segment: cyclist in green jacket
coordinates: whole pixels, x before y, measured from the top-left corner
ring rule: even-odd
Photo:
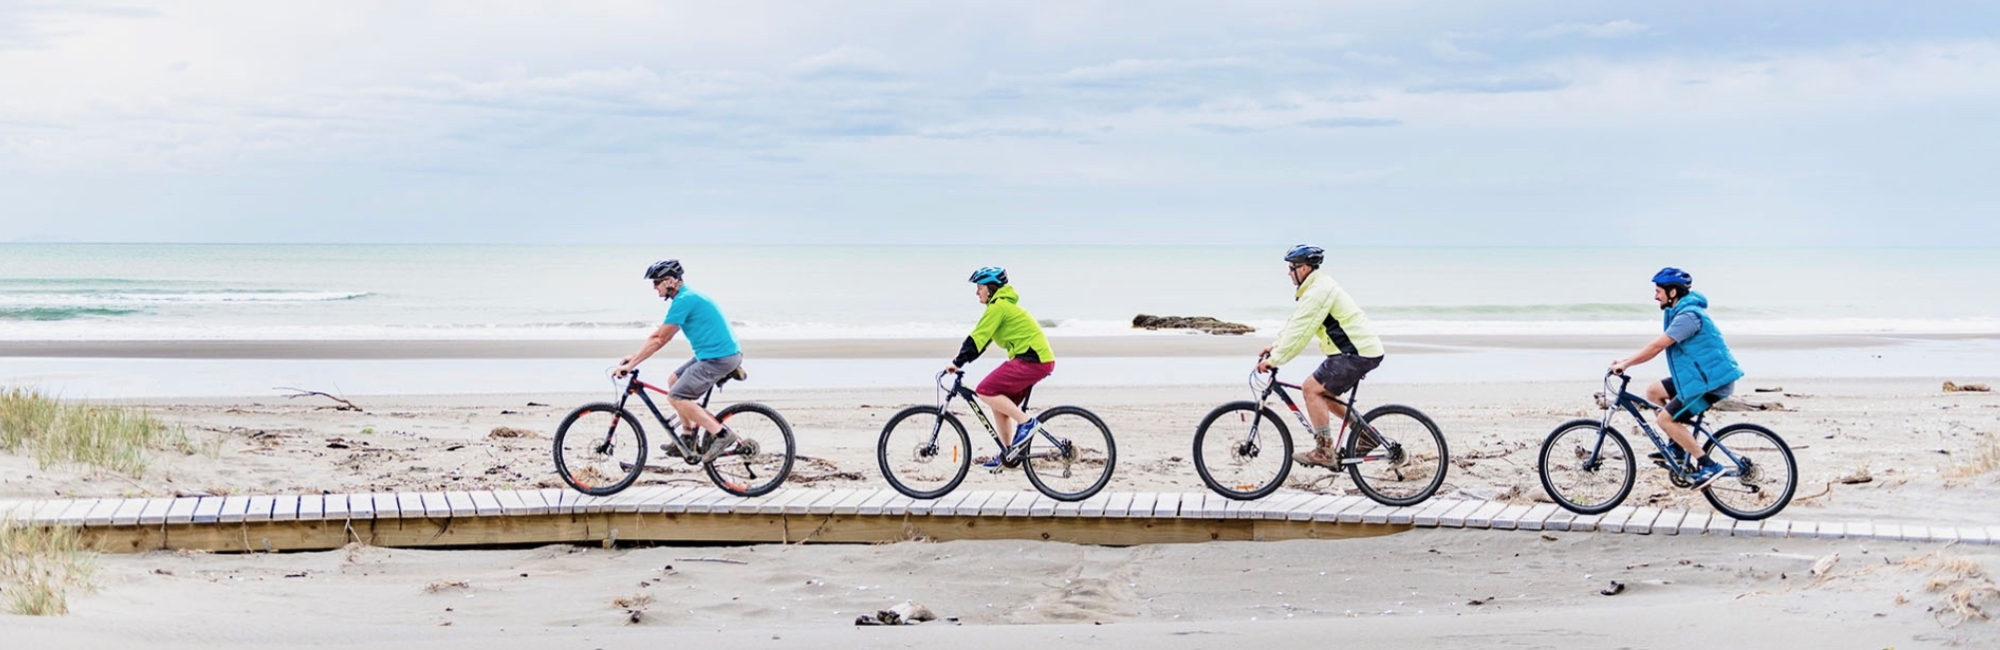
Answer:
[[[1005,270],[999,267],[982,267],[968,279],[976,285],[975,296],[986,308],[974,329],[964,342],[959,353],[947,366],[947,372],[956,372],[982,354],[989,344],[998,344],[1010,358],[984,378],[974,392],[995,414],[996,431],[1007,431],[1009,426],[1017,422],[1012,443],[1001,441],[1003,450],[1018,444],[1032,433],[1039,423],[1024,412],[1023,408],[1035,384],[1051,374],[1055,366],[1053,353],[1039,324],[1029,313],[1018,305],[1019,295],[1009,284]],[[988,467],[999,467],[1004,451],[982,463]]]
[[[1328,356],[1301,387],[1315,442],[1315,448],[1293,454],[1293,460],[1303,465],[1339,468],[1331,424],[1334,417],[1346,418],[1347,408],[1337,397],[1349,391],[1382,362],[1385,350],[1359,306],[1331,277],[1319,270],[1325,256],[1322,248],[1298,244],[1288,251],[1284,259],[1289,265],[1288,276],[1295,285],[1295,310],[1278,334],[1275,342],[1264,350],[1256,369],[1266,373],[1300,355],[1308,340],[1316,339],[1322,352]],[[1364,453],[1372,448],[1372,441],[1365,441],[1356,450]]]

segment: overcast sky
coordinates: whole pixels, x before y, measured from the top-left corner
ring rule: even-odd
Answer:
[[[2000,245],[2000,2],[1434,2],[1403,0],[1344,2],[933,2],[302,2],[46,3],[0,0],[0,241],[404,242],[1177,243],[1452,245]]]

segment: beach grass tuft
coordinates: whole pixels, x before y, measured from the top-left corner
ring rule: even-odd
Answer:
[[[37,616],[61,615],[68,612],[68,591],[73,588],[88,590],[94,588],[93,580],[96,569],[96,555],[86,544],[79,530],[73,527],[33,525],[7,519],[0,521],[0,584],[5,584],[4,598],[8,611],[15,614]]]
[[[1992,437],[1987,439],[1985,447],[1974,452],[1970,460],[1947,468],[1943,474],[1948,478],[1967,478],[1986,474],[2000,468],[2000,437]]]
[[[96,470],[108,470],[135,476],[143,476],[148,464],[148,450],[171,450],[189,454],[213,450],[190,439],[182,428],[165,423],[144,411],[117,407],[81,405],[64,402],[34,389],[9,388],[0,392],[0,448],[10,452],[30,451],[43,467],[77,465]]]

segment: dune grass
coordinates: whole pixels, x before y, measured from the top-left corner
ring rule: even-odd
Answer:
[[[92,590],[96,566],[96,554],[88,547],[79,531],[73,527],[32,525],[0,519],[0,585],[4,585],[4,592],[0,592],[0,601],[4,601],[9,612],[22,615],[43,616],[59,615],[68,613],[68,594],[71,589]]]
[[[1964,462],[1951,466],[1944,471],[1944,475],[1948,478],[1966,478],[1978,476],[1992,472],[2000,468],[2000,437],[1987,439],[1984,447],[1974,451],[1969,459]]]
[[[12,453],[30,452],[43,467],[73,465],[98,470],[107,470],[141,477],[147,468],[148,450],[171,450],[190,455],[201,450],[180,427],[170,425],[143,411],[117,407],[80,405],[63,402],[34,389],[10,388],[0,391],[0,448]]]

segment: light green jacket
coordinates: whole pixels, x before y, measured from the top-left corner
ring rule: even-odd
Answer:
[[[1314,270],[1295,291],[1296,308],[1279,333],[1271,349],[1270,363],[1280,365],[1292,360],[1302,352],[1308,340],[1316,338],[1323,353],[1329,355],[1345,353],[1366,357],[1380,357],[1385,353],[1380,339],[1374,334],[1366,316],[1355,301],[1330,277],[1322,270]]]

